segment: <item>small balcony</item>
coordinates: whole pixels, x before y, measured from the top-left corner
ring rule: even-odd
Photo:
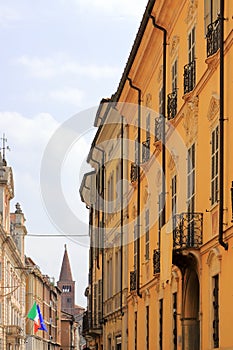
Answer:
[[[156,142],[161,140],[162,134],[162,118],[161,116],[156,118],[155,119],[155,125],[154,140]]]
[[[182,213],[174,216],[173,219],[173,250],[180,250],[193,248],[198,249],[202,245],[203,223],[203,213]]]
[[[168,120],[174,119],[177,113],[177,90],[174,90],[172,93],[168,94],[167,99],[167,112]]]
[[[136,182],[138,178],[138,167],[136,163],[131,163],[131,168],[130,177],[131,183]]]
[[[154,275],[158,273],[160,273],[160,251],[159,249],[155,249],[153,252],[153,273]]]
[[[142,162],[144,163],[148,161],[150,157],[150,139],[149,137],[146,141],[142,142]]]
[[[130,291],[135,291],[136,289],[136,270],[132,271],[130,271]]]
[[[7,337],[8,336],[12,336],[17,337],[23,334],[23,330],[20,326],[16,325],[8,325],[6,328]]]
[[[209,57],[215,53],[216,53],[220,46],[220,22],[218,18],[217,20],[207,26],[207,32],[206,36],[207,42],[207,57]]]
[[[193,61],[188,64],[184,66],[184,94],[188,93],[194,89],[196,82],[196,63],[194,59]]]
[[[83,315],[82,331],[83,335],[84,333],[88,333],[89,329],[90,331],[91,321],[90,323],[91,319],[91,318],[89,314],[91,314],[87,311],[85,311]]]

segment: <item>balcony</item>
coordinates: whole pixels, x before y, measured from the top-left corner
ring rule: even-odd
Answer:
[[[167,99],[167,112],[168,120],[174,119],[177,113],[177,90],[174,90],[172,93],[168,94]]]
[[[136,289],[136,270],[132,271],[130,271],[130,291],[135,291]]]
[[[173,250],[180,250],[193,248],[198,249],[202,244],[203,222],[203,213],[182,213],[174,216],[173,219]]]
[[[131,170],[130,175],[131,183],[136,182],[138,178],[138,167],[136,163],[131,163]]]
[[[195,60],[184,66],[184,94],[188,93],[194,89],[196,82],[196,64]]]
[[[89,314],[91,314],[87,311],[85,311],[83,315],[82,331],[83,335],[84,333],[88,333],[88,332],[90,329],[90,323],[91,317],[89,317]]]
[[[159,249],[155,249],[153,253],[153,273],[154,275],[158,273],[160,273],[160,251]]]
[[[6,328],[6,332],[8,337],[9,336],[17,337],[21,335],[22,335],[23,330],[22,329],[20,326],[14,325],[9,325]]]
[[[220,46],[220,22],[218,18],[217,20],[207,26],[207,32],[206,36],[207,42],[207,58],[215,53],[216,53]]]
[[[150,157],[150,139],[149,137],[146,141],[142,142],[142,162],[144,163],[148,161]]]
[[[154,138],[155,136],[154,141],[156,142],[161,140],[162,134],[162,117],[160,116],[156,118],[155,119],[155,127]]]

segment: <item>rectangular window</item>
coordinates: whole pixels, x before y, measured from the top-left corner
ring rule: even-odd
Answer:
[[[173,293],[173,349],[176,350],[177,350],[177,293]]]
[[[172,92],[176,91],[177,89],[177,60],[176,58],[172,66]]]
[[[102,318],[102,280],[98,280],[98,321],[99,325]]]
[[[94,286],[94,291],[93,300],[94,316],[93,322],[96,327],[97,323],[97,283],[95,283]]]
[[[173,176],[172,181],[172,215],[175,216],[177,212],[177,176],[175,176],[177,175]]]
[[[2,303],[0,303],[0,324],[2,324]]]
[[[134,144],[135,142],[135,149],[134,147],[135,153],[135,158],[134,156],[135,160],[135,164],[138,164],[138,139],[135,139]]]
[[[149,306],[146,306],[146,349],[149,350],[149,320],[150,322],[149,317]]]
[[[137,234],[137,226],[135,223],[134,228],[134,269],[136,272],[137,268],[137,237],[138,239]]]
[[[164,198],[162,191],[159,195],[158,206],[158,235],[160,238],[160,231],[164,223],[164,214],[163,216],[164,209],[163,211],[164,207],[164,203],[162,202],[164,202],[163,198]],[[160,245],[160,242],[159,243]]]
[[[134,315],[135,316],[134,319],[135,323],[134,324],[134,338],[135,348],[134,346],[135,350],[137,350],[137,312],[135,312]]]
[[[149,258],[149,211],[147,208],[145,215],[145,257],[147,261]]]
[[[214,348],[219,348],[219,275],[217,275],[213,277],[213,340]]]
[[[193,144],[188,150],[187,169],[187,187],[188,185],[187,192],[187,201],[188,207],[187,209],[188,213],[193,213],[195,210],[195,144]]]
[[[150,128],[151,118],[150,113],[149,113],[146,118],[146,139],[147,141],[150,137]]]
[[[188,63],[190,63],[194,61],[195,59],[195,48],[196,34],[196,30],[194,26],[189,33],[188,36]]]
[[[162,87],[159,91],[159,115],[162,116],[163,114],[163,102],[164,104],[163,97],[163,89]]]
[[[162,350],[163,348],[163,299],[160,299],[159,302],[159,349]]]
[[[204,0],[204,9],[205,13],[204,17],[205,23],[205,34],[207,33],[207,29],[208,25],[212,23],[217,20],[218,16],[218,15],[220,12],[220,1],[218,0]]]
[[[211,190],[211,203],[212,205],[218,202],[218,184],[219,164],[219,128],[218,125],[212,133],[211,142]]]

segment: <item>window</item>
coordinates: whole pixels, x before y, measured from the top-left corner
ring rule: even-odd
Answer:
[[[137,237],[138,239],[137,235],[138,237],[137,230],[137,226],[135,223],[134,228],[134,269],[136,272],[137,266]]]
[[[194,61],[195,59],[195,45],[196,37],[195,39],[196,34],[196,30],[194,26],[189,33],[188,36],[188,63],[190,63]]]
[[[214,348],[219,348],[219,275],[217,275],[213,277],[213,342]]]
[[[218,125],[212,133],[211,142],[211,205],[214,205],[218,200],[218,184],[219,160],[218,156],[219,152],[219,128]]]
[[[176,350],[177,350],[177,293],[173,293],[173,349]]]
[[[0,280],[2,280],[2,262],[0,262]]]
[[[146,349],[149,350],[149,306],[146,306]]]
[[[147,261],[149,258],[149,211],[147,208],[145,215],[145,257]]]
[[[102,316],[102,280],[99,280],[98,283],[98,323],[100,323]]]
[[[138,139],[136,138],[134,142],[135,144],[134,151],[135,149],[135,158],[134,156],[135,160],[135,164],[139,165],[137,164],[139,163],[138,160]]]
[[[63,293],[67,293],[71,292],[71,286],[67,285],[63,285],[62,290]]]
[[[218,0],[206,0],[204,1],[205,9],[204,7],[205,15],[204,19],[205,21],[205,34],[207,33],[208,29],[207,30],[208,25],[212,23],[217,20],[219,12],[220,12],[220,1]]]
[[[163,116],[163,102],[164,104],[163,97],[163,88],[161,88],[159,92],[159,115],[162,116]]]
[[[146,140],[150,139],[150,128],[151,118],[150,113],[149,113],[146,118]]]
[[[163,348],[163,320],[163,299],[160,299],[159,302],[159,349],[162,350]]]
[[[172,66],[172,92],[176,91],[177,87],[177,60],[176,58]]]
[[[94,293],[93,298],[94,318],[94,324],[96,327],[97,323],[97,283],[95,283],[94,286]]]
[[[137,350],[137,312],[135,312],[134,315],[135,316],[134,319],[135,323],[134,321],[134,336],[135,350]]]
[[[158,225],[158,229],[159,233],[158,235],[160,238],[160,231],[164,223],[164,217],[163,213],[164,209],[164,199],[163,199],[164,197],[162,191],[159,195],[158,206],[158,221],[159,219]]]
[[[188,149],[187,172],[187,184],[188,188],[187,189],[187,203],[188,207],[187,209],[188,213],[193,213],[195,210],[195,144],[194,144]]]
[[[176,225],[176,221],[177,205],[177,179],[176,174],[174,177],[173,175],[172,182],[172,214],[173,226],[173,230],[175,229]]]

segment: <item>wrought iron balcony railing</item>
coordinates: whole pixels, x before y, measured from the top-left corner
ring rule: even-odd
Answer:
[[[146,141],[142,142],[142,162],[144,163],[148,161],[150,157],[150,139],[149,137]]]
[[[195,86],[196,82],[196,63],[194,59],[193,61],[188,64],[184,66],[184,94],[185,94],[193,90]]]
[[[220,22],[218,18],[217,20],[207,26],[207,32],[206,36],[207,42],[207,58],[215,53],[216,53],[220,46]]]
[[[135,291],[136,289],[136,270],[132,271],[130,271],[130,291]]]
[[[181,249],[194,248],[198,248],[202,245],[203,223],[203,213],[182,213],[174,216],[173,219],[173,248],[176,250]]]
[[[155,249],[153,253],[153,273],[154,275],[158,273],[160,273],[160,251],[159,249]]]
[[[177,112],[177,90],[174,90],[172,93],[168,94],[167,99],[167,112],[168,120],[170,120],[174,118],[176,116]]]
[[[154,141],[156,142],[161,140],[162,134],[162,117],[160,116],[156,118],[155,119],[155,128],[154,137],[155,137]]]
[[[131,163],[131,167],[130,178],[132,183],[136,181],[137,181],[138,177],[138,167],[136,163]]]

